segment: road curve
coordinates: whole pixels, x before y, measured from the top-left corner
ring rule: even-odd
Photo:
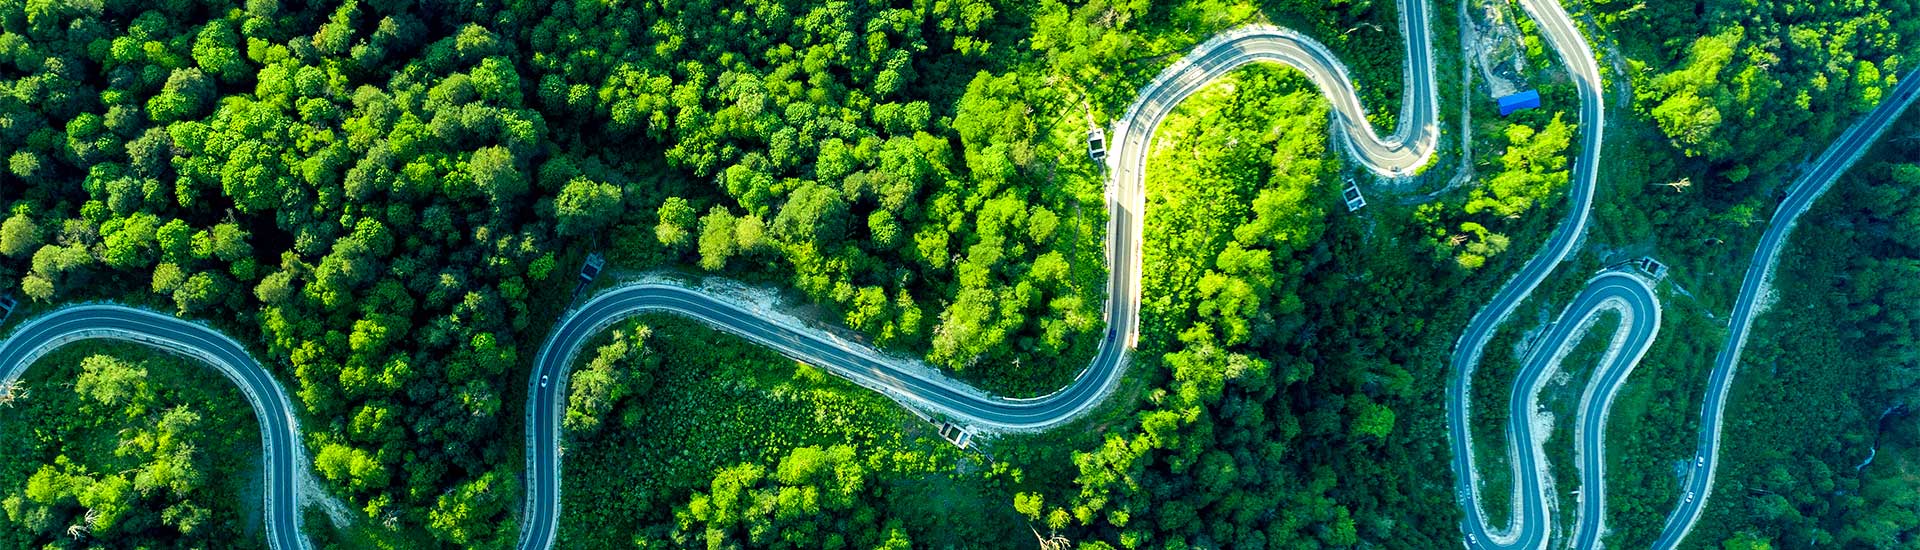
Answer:
[[[300,531],[300,499],[298,477],[305,474],[304,447],[297,435],[297,424],[284,388],[234,340],[207,326],[154,312],[122,306],[91,304],[64,307],[38,316],[21,326],[0,344],[0,383],[15,381],[36,359],[68,343],[93,339],[111,339],[139,343],[201,360],[234,382],[248,399],[260,424],[266,486],[263,509],[269,546],[275,550],[307,550],[310,544]]]
[[[1248,27],[1217,35],[1153,80],[1116,126],[1116,144],[1109,166],[1108,327],[1092,365],[1066,388],[1036,399],[997,398],[882,353],[803,326],[769,320],[765,313],[717,295],[668,284],[634,284],[615,288],[566,313],[538,354],[530,379],[527,521],[520,541],[523,548],[551,548],[559,511],[559,423],[567,370],[587,339],[619,320],[651,310],[688,316],[828,370],[908,405],[987,429],[1039,429],[1056,426],[1091,408],[1116,384],[1137,335],[1145,164],[1151,134],[1179,101],[1234,69],[1254,62],[1276,62],[1302,69],[1331,100],[1336,130],[1356,162],[1381,175],[1396,176],[1417,170],[1429,161],[1438,135],[1425,1],[1400,1],[1407,44],[1407,85],[1398,131],[1382,138],[1368,123],[1342,66],[1319,44],[1282,28]],[[1589,218],[1603,118],[1597,68],[1590,50],[1559,5],[1549,0],[1527,0],[1525,6],[1572,72],[1581,101],[1582,154],[1575,160],[1570,214],[1541,251],[1474,318],[1455,349],[1448,404],[1457,488],[1467,503],[1467,533],[1500,548],[1544,548],[1550,523],[1540,487],[1542,469],[1524,452],[1516,452],[1516,488],[1514,500],[1521,511],[1507,531],[1491,532],[1480,515],[1470,449],[1465,436],[1467,383],[1491,332],[1574,248]],[[202,359],[239,384],[261,421],[267,480],[265,513],[271,546],[277,550],[304,550],[309,546],[299,530],[297,477],[307,465],[286,392],[236,342],[205,326],[156,313],[118,306],[82,305],[63,308],[31,320],[0,345],[0,381],[15,379],[33,360],[64,343],[97,337],[137,342]],[[1703,414],[1713,428],[1702,432],[1706,474],[1693,481],[1701,497],[1675,511],[1660,545],[1672,546],[1691,528],[1711,487],[1711,471],[1727,386],[1764,280],[1795,217],[1913,100],[1916,78],[1896,89],[1895,98],[1847,133],[1792,190],[1761,244],[1736,309],[1733,335],[1716,368]],[[1617,309],[1628,315],[1616,341],[1635,351],[1607,360],[1582,403],[1582,484],[1603,489],[1599,461],[1600,425],[1613,394],[1658,328],[1658,306],[1644,280],[1618,273],[1597,276],[1564,315],[1560,324],[1528,365],[1543,372],[1568,347],[1572,328],[1604,310]],[[1604,497],[1595,489],[1593,503],[1582,501],[1583,517],[1596,518]],[[1526,434],[1515,439],[1511,448],[1536,449]],[[1575,532],[1597,537],[1598,527],[1583,523]],[[1515,423],[1531,416],[1516,407]]]
[[[1437,142],[1437,107],[1425,0],[1401,0],[1399,5],[1406,42],[1406,86],[1398,131],[1383,137],[1370,124],[1344,67],[1325,46],[1293,31],[1270,26],[1249,26],[1225,32],[1204,42],[1152,80],[1116,124],[1109,156],[1107,257],[1110,268],[1105,316],[1109,330],[1100,342],[1092,364],[1067,387],[1039,398],[1013,399],[991,396],[918,365],[905,365],[865,346],[849,344],[816,330],[770,322],[739,304],[674,285],[640,284],[615,288],[566,313],[537,356],[529,382],[528,497],[520,548],[543,549],[553,547],[560,511],[560,420],[563,415],[565,379],[573,359],[591,336],[621,319],[649,311],[670,312],[691,317],[836,374],[914,408],[935,412],[972,426],[1003,430],[1031,430],[1058,426],[1094,406],[1117,385],[1129,351],[1137,341],[1145,167],[1151,135],[1180,101],[1235,69],[1252,63],[1269,62],[1292,66],[1304,72],[1331,101],[1336,134],[1345,136],[1347,152],[1361,164],[1385,177],[1410,173],[1428,163]]]
[[[1605,524],[1605,427],[1613,401],[1627,378],[1645,355],[1657,335],[1661,322],[1661,307],[1647,281],[1637,276],[1615,272],[1597,276],[1573,303],[1546,341],[1561,343],[1553,361],[1578,344],[1575,339],[1561,331],[1591,319],[1609,309],[1619,312],[1621,319],[1608,351],[1590,376],[1579,405],[1574,436],[1576,468],[1581,479],[1573,548],[1596,549]],[[1536,385],[1529,393],[1530,401],[1537,398],[1538,389]],[[1531,401],[1528,410],[1534,410]]]
[[[1549,238],[1545,246],[1471,320],[1451,355],[1447,405],[1447,415],[1456,493],[1466,514],[1463,529],[1468,537],[1468,546],[1507,549],[1539,549],[1547,547],[1551,519],[1544,492],[1546,470],[1536,467],[1521,471],[1522,461],[1533,465],[1537,450],[1510,453],[1516,457],[1512,504],[1517,509],[1506,528],[1496,530],[1487,523],[1479,494],[1469,429],[1470,423],[1469,397],[1472,376],[1484,349],[1496,328],[1576,247],[1588,223],[1597,179],[1597,161],[1603,145],[1604,112],[1598,67],[1590,48],[1561,5],[1553,0],[1523,0],[1523,7],[1538,24],[1539,30],[1567,68],[1580,102],[1578,125],[1581,136],[1581,150],[1574,161],[1570,181],[1568,217]],[[1528,430],[1510,431],[1509,440],[1530,442],[1524,449],[1537,449]],[[1531,417],[1530,410],[1512,416],[1514,422],[1524,422]],[[1542,342],[1541,348],[1560,348],[1569,342]]]
[[[1845,132],[1818,157],[1812,166],[1790,185],[1781,205],[1775,212],[1752,257],[1733,309],[1727,342],[1716,356],[1702,408],[1702,427],[1696,459],[1701,463],[1683,484],[1686,494],[1698,497],[1684,500],[1669,517],[1654,547],[1664,549],[1677,547],[1698,520],[1711,493],[1714,468],[1717,462],[1725,405],[1744,345],[1755,317],[1762,309],[1761,301],[1774,266],[1797,220],[1899,117],[1920,95],[1920,69],[1908,73],[1878,106]]]

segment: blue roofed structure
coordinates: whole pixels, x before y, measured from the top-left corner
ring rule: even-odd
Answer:
[[[1507,116],[1514,112],[1525,109],[1536,108],[1541,105],[1539,93],[1532,89],[1497,98],[1501,116]]]

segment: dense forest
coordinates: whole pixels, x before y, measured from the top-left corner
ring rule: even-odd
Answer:
[[[1609,142],[1606,180],[1620,181],[1596,207],[1597,231],[1606,240],[1630,247],[1657,241],[1661,252],[1697,275],[1708,306],[1722,309],[1732,300],[1739,277],[1708,276],[1742,267],[1764,222],[1800,163],[1825,148],[1838,133],[1876,103],[1907,68],[1920,36],[1920,6],[1908,0],[1775,3],[1705,1],[1641,3],[1607,0],[1595,2],[1594,15],[1605,43],[1620,55],[1602,56],[1611,73],[1631,86],[1632,115]]]
[[[1136,85],[1210,31],[1276,14],[1325,37],[1355,64],[1370,103],[1391,107],[1400,45],[1395,32],[1343,33],[1363,21],[1391,19],[1390,4],[1095,4],[960,2],[583,3],[283,2],[41,2],[0,0],[0,205],[0,289],[42,304],[101,297],[156,304],[190,317],[219,319],[294,384],[318,472],[372,524],[458,546],[498,546],[513,538],[512,505],[492,493],[517,479],[514,373],[565,299],[563,280],[585,251],[604,250],[626,269],[683,268],[793,286],[833,318],[995,391],[1033,394],[1061,386],[1091,355],[1101,299],[1101,183],[1081,144],[1089,113],[1117,112]]]
[[[941,546],[1020,535],[1008,498],[992,490],[1006,476],[938,438],[919,420],[886,399],[760,347],[680,318],[649,316],[624,323],[591,347],[570,381],[561,542],[567,548],[679,547],[732,542],[758,546],[878,548],[909,544]],[[946,503],[937,509],[925,502],[936,495]]]
[[[264,547],[257,495],[261,482],[258,426],[239,390],[209,368],[126,344],[67,346],[37,362],[5,405],[7,419],[0,428],[0,506],[5,513],[0,545],[12,548],[94,548],[97,541],[110,541],[116,547]]]
[[[791,288],[822,316],[991,391],[1032,396],[1064,385],[1087,363],[1099,336],[1104,276],[1102,175],[1084,153],[1087,123],[1107,123],[1159,69],[1215,30],[1265,20],[1323,39],[1351,68],[1375,123],[1392,124],[1400,92],[1401,42],[1392,1],[1017,2],[997,0],[486,2],[0,0],[0,293],[28,298],[30,308],[104,297],[219,321],[293,387],[317,473],[360,517],[342,535],[311,521],[323,545],[508,547],[517,531],[523,369],[571,291],[574,267],[589,251],[609,254],[619,271],[680,270]],[[1008,436],[963,454],[883,399],[684,321],[652,317],[618,327],[584,352],[569,389],[566,540],[581,547],[713,544],[889,547],[1054,536],[1094,547],[1444,547],[1458,536],[1440,417],[1446,353],[1473,308],[1553,225],[1576,125],[1547,109],[1504,120],[1476,114],[1481,178],[1420,207],[1384,200],[1353,217],[1335,199],[1346,171],[1329,140],[1326,104],[1299,74],[1262,67],[1195,97],[1166,126],[1152,164],[1142,345],[1120,403],[1062,434]],[[1704,310],[1723,309],[1773,195],[1801,161],[1891,86],[1920,22],[1911,0],[1765,5],[1608,0],[1591,10],[1635,106],[1609,142],[1626,160],[1610,163],[1594,233],[1612,248],[1665,254]],[[35,390],[47,411],[126,410],[128,446],[102,438],[36,437],[0,482],[17,546],[61,541],[75,517],[115,543],[255,540],[218,482],[248,455],[253,427],[235,428],[224,398],[140,382],[162,359],[48,359],[82,391]],[[1848,477],[1849,447],[1778,442],[1782,455],[1732,467],[1722,494],[1751,493],[1769,514],[1712,540],[1881,542],[1914,503],[1890,497],[1914,434],[1890,427],[1881,461]],[[1844,218],[1821,266],[1844,275],[1817,292],[1851,313],[1820,348],[1757,347],[1745,373],[1781,368],[1786,353],[1833,352],[1834,361],[1881,366],[1912,358],[1899,310],[1850,305],[1898,302],[1911,278],[1903,188],[1856,183],[1822,203],[1876,204],[1866,218]],[[1829,390],[1857,405],[1848,422],[1913,396],[1891,377],[1881,388]],[[1692,433],[1682,414],[1641,421],[1655,432]],[[1680,346],[1654,353],[1691,366],[1704,347]],[[1436,53],[1456,50],[1445,14],[1436,19]],[[1728,411],[1763,426],[1793,420],[1763,410]],[[1888,162],[1873,173],[1910,184],[1915,170]],[[1549,75],[1542,90],[1566,105],[1566,83]],[[1711,339],[1711,323],[1694,314],[1687,337]],[[1853,446],[1873,438],[1865,419],[1847,436]],[[1621,477],[1658,479],[1650,459]],[[1623,494],[1671,499],[1641,484]]]
[[[1445,466],[1444,446],[1407,437],[1441,430],[1440,393],[1445,351],[1468,310],[1447,298],[1469,272],[1450,257],[1403,245],[1428,238],[1410,209],[1381,205],[1366,217],[1337,214],[1340,165],[1328,152],[1326,102],[1296,72],[1262,67],[1244,70],[1183,103],[1162,129],[1163,144],[1149,168],[1142,341],[1136,366],[1148,380],[1140,412],[1118,412],[1126,424],[1074,441],[1082,450],[1039,449],[1048,439],[1010,441],[1008,451],[1028,469],[1014,504],[1039,529],[1091,547],[1337,547],[1372,544],[1441,545],[1455,536],[1458,513],[1445,479],[1422,474]],[[1042,481],[1062,475],[1074,479],[1070,489]],[[1405,318],[1429,319],[1428,323],[1398,323]],[[1470,293],[1491,290],[1479,281]]]
[[[1650,254],[1674,267],[1662,296],[1666,314],[1659,340],[1623,391],[1609,427],[1609,546],[1642,546],[1656,537],[1675,501],[1675,464],[1695,454],[1695,438],[1660,435],[1698,432],[1698,406],[1674,407],[1671,402],[1698,403],[1715,353],[1725,338],[1725,318],[1759,236],[1786,187],[1808,160],[1825,148],[1906,73],[1920,37],[1920,6],[1901,0],[1861,2],[1761,3],[1717,2],[1596,2],[1593,11],[1603,49],[1603,72],[1631,87],[1614,92],[1631,101],[1630,114],[1617,114],[1609,135],[1593,231],[1600,249],[1619,256]],[[1774,439],[1804,432],[1784,426],[1821,417],[1798,414],[1777,399],[1783,395],[1805,396],[1809,407],[1842,413],[1851,401],[1867,407],[1892,403],[1861,391],[1840,398],[1860,378],[1902,364],[1898,361],[1807,356],[1802,360],[1833,393],[1747,390],[1767,384],[1779,366],[1754,366],[1763,342],[1787,338],[1764,318],[1755,327],[1729,408],[1726,441],[1747,441],[1756,446],[1723,448],[1723,457],[1791,452],[1807,441]],[[1838,242],[1821,246],[1789,245],[1773,292],[1789,293],[1793,263],[1810,254],[1870,256],[1876,251]],[[1713,504],[1745,502],[1728,485],[1759,487],[1764,469],[1733,462],[1717,478]],[[1691,543],[1717,545],[1751,522],[1726,515],[1708,515],[1700,524],[1725,526],[1727,530],[1694,534]],[[1794,239],[1846,227],[1807,216]],[[1837,187],[1820,205],[1857,204]],[[1808,539],[1778,538],[1775,547],[1805,547]],[[1836,307],[1819,324],[1841,318]],[[1868,370],[1848,374],[1839,364]],[[1818,348],[1814,337],[1802,349]],[[1764,429],[1785,430],[1762,437]]]
[[[1920,534],[1920,503],[1913,485],[1920,439],[1912,408],[1920,398],[1920,256],[1920,163],[1920,117],[1910,112],[1889,134],[1889,140],[1831,190],[1800,224],[1825,230],[1795,232],[1776,276],[1775,291],[1801,298],[1760,316],[1741,366],[1741,377],[1727,411],[1730,417],[1722,455],[1730,458],[1698,537],[1702,543],[1728,539],[1730,548],[1801,547],[1893,548],[1908,545]]]
[[[1469,309],[1448,290],[1465,284],[1483,294],[1492,286],[1450,255],[1367,235],[1376,230],[1415,244],[1429,238],[1411,208],[1383,207],[1378,220],[1334,215],[1341,164],[1328,154],[1327,106],[1307,81],[1294,71],[1260,67],[1240,71],[1185,103],[1165,125],[1149,178],[1146,328],[1129,400],[1079,422],[1099,430],[1068,427],[1054,433],[987,441],[976,455],[872,421],[889,409],[877,396],[835,397],[818,389],[819,371],[781,367],[770,352],[731,342],[709,352],[688,350],[685,322],[651,318],[617,328],[580,359],[569,405],[568,507],[584,516],[568,520],[569,545],[585,548],[726,541],[772,545],[792,527],[795,544],[884,544],[898,539],[930,544],[1032,537],[1096,547],[1308,547],[1452,540],[1457,511],[1446,481],[1420,473],[1445,466],[1445,448],[1436,442],[1416,443],[1405,434],[1438,430],[1444,354]],[[778,474],[793,461],[832,463],[836,440],[866,460],[842,491],[873,490],[873,510],[832,504],[826,488],[804,514],[792,511],[808,489]],[[870,530],[832,541],[806,535],[850,516]],[[1352,307],[1360,302],[1402,304],[1389,310]],[[1408,317],[1436,319],[1419,327],[1393,322]]]

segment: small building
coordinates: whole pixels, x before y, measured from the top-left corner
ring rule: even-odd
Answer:
[[[1634,265],[1656,281],[1662,280],[1668,272],[1668,267],[1651,257],[1643,257],[1636,261]]]
[[[579,273],[579,282],[575,291],[575,297],[586,288],[602,270],[605,264],[605,259],[597,253],[593,253],[588,256]]]
[[[948,422],[942,422],[938,431],[942,438],[962,449],[966,449],[970,447],[972,436],[972,432],[964,427]]]
[[[1516,93],[1501,97],[1496,100],[1498,104],[1501,116],[1507,116],[1514,112],[1527,109],[1537,108],[1541,106],[1541,99],[1538,91],[1529,89]]]
[[[1091,159],[1097,163],[1103,163],[1107,156],[1107,152],[1104,142],[1104,133],[1102,129],[1096,126],[1090,129],[1088,140],[1088,152]]]
[[[1354,212],[1365,206],[1366,202],[1361,191],[1354,180],[1350,177],[1345,178],[1345,184],[1342,195],[1349,212]]]

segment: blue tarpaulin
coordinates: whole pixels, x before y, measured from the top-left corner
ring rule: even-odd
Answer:
[[[1506,116],[1516,111],[1526,109],[1539,107],[1541,103],[1539,93],[1535,90],[1526,90],[1524,91],[1501,97],[1497,99],[1501,116]]]

